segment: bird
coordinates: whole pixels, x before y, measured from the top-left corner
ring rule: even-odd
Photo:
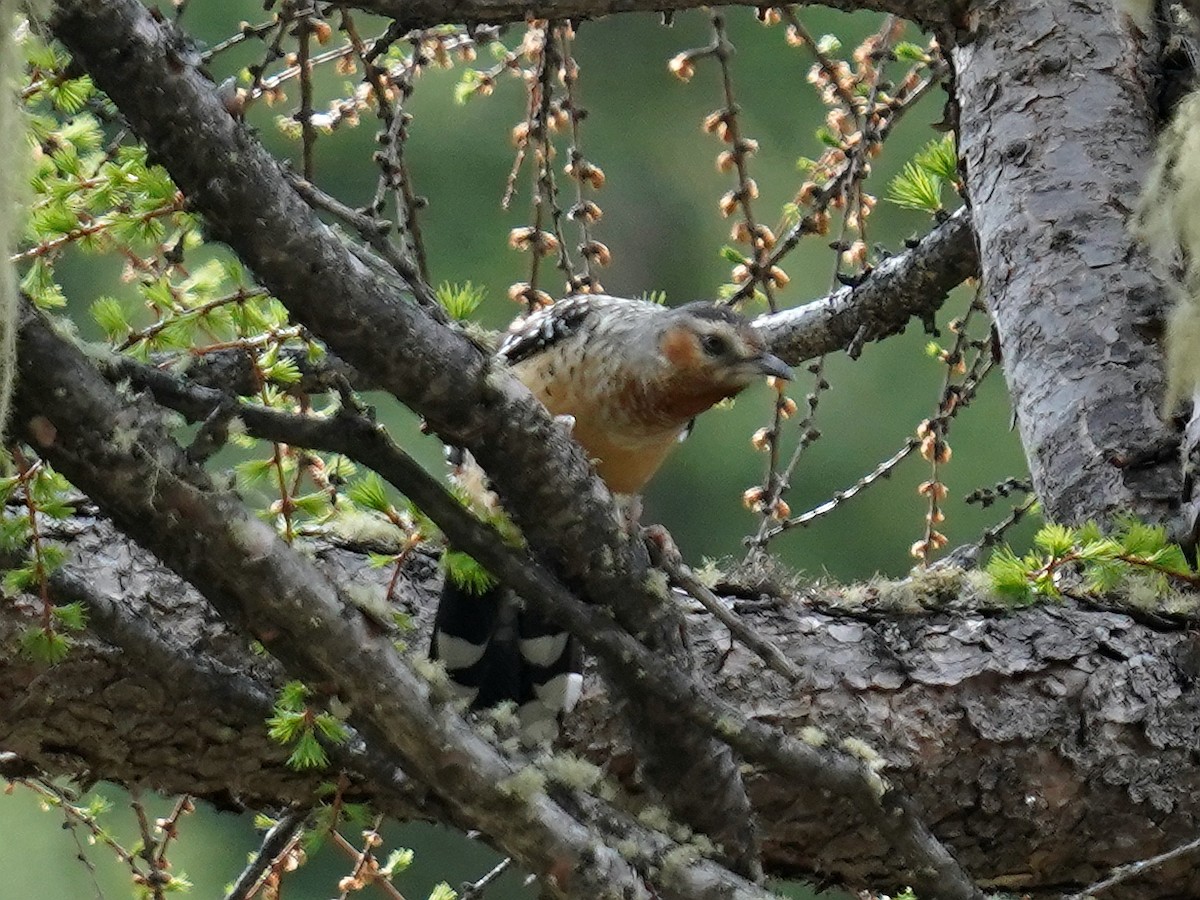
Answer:
[[[619,499],[638,496],[675,446],[689,434],[697,416],[766,376],[787,380],[792,376],[788,364],[770,352],[761,333],[743,315],[725,305],[700,301],[673,308],[648,301],[595,294],[572,295],[515,320],[500,343],[494,358],[524,384],[556,420],[566,424],[611,492]],[[552,622],[526,608],[501,585],[482,591],[447,576],[436,613],[430,655],[444,664],[452,684],[473,708],[488,708],[509,700],[516,702],[524,736],[536,739],[556,734],[559,716],[573,708],[582,688],[582,654],[575,640]],[[480,481],[478,468],[461,455],[455,468],[461,480]]]

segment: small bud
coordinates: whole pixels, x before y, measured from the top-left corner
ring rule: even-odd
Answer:
[[[600,168],[584,160],[579,160],[578,163],[571,161],[563,168],[567,175],[589,183],[593,189],[599,190],[605,184],[605,175]]]
[[[804,46],[805,42],[799,31],[793,26],[789,26],[786,31],[785,40],[788,45],[794,47],[799,47]],[[814,71],[819,73],[820,69],[818,65],[813,67],[808,74],[808,82],[815,83],[813,75]]]
[[[362,890],[365,885],[359,878],[352,876],[345,876],[338,881],[338,890],[344,894],[354,891]]]
[[[843,260],[849,265],[854,265],[861,266],[865,264],[867,257],[868,249],[866,243],[860,239],[852,243],[843,253]]]
[[[923,439],[933,433],[932,421],[929,419],[925,419],[916,427],[916,436]]]
[[[921,442],[919,451],[922,457],[927,461],[933,462],[937,441],[936,436],[930,432]]]
[[[762,487],[753,487],[744,492],[742,498],[743,505],[748,509],[752,511],[759,511],[762,507],[764,495],[764,491]]]
[[[920,452],[923,458],[930,462],[940,464],[949,463],[952,453],[950,446],[943,440],[939,439],[931,433],[922,440],[920,447]]]
[[[781,288],[786,286],[790,282],[790,278],[782,268],[778,266],[772,266],[768,273],[768,277],[776,286]]]
[[[550,119],[550,125],[551,131],[558,132],[566,131],[570,126],[571,122],[571,118],[569,113],[561,107],[557,107],[552,111]]]
[[[759,148],[759,144],[757,140],[750,138],[743,138],[738,141],[735,149],[743,155],[751,155],[757,152]]]
[[[913,543],[910,549],[910,555],[914,558],[920,560],[924,560],[928,557],[929,545],[924,539]]]
[[[774,232],[768,227],[764,225],[758,225],[756,229],[756,236],[755,245],[761,249],[770,250],[775,246],[777,241]]]
[[[349,76],[354,74],[356,70],[356,64],[354,58],[350,56],[342,56],[335,62],[335,72],[340,75],[345,76]]]
[[[474,62],[477,57],[477,52],[473,44],[467,44],[458,48],[458,53],[461,61],[467,63]]]
[[[779,404],[779,411],[781,418],[786,419],[790,418],[797,412],[797,404],[792,398],[784,397]]]
[[[568,212],[568,218],[572,220],[582,219],[588,223],[599,221],[603,214],[601,209],[596,203],[586,200],[573,206]]]
[[[772,506],[771,513],[771,517],[777,521],[781,521],[788,518],[791,512],[789,504],[785,501],[778,498]]]
[[[806,206],[812,203],[818,189],[818,185],[814,182],[810,181],[806,181],[802,185],[795,197],[795,202],[799,205]]]
[[[737,265],[733,268],[731,277],[734,283],[739,284],[744,284],[750,279],[751,275],[750,267],[747,264],[743,263]]]
[[[940,508],[935,508],[928,512],[925,517],[927,522],[931,524],[939,524],[945,520],[945,515]]]
[[[510,231],[508,242],[510,248],[520,251],[527,250],[531,246],[536,229],[528,226],[514,228]]]
[[[779,24],[782,20],[782,15],[776,7],[764,8],[757,9],[757,17],[762,24],[768,27]]]
[[[508,289],[507,294],[508,298],[514,302],[525,302],[527,294],[531,291],[531,285],[527,282],[518,282],[511,285]]]
[[[716,167],[719,172],[726,173],[730,171],[734,168],[735,163],[734,154],[730,151],[726,150],[717,155],[716,162]]]
[[[538,231],[535,236],[535,240],[538,252],[543,256],[548,255],[556,251],[559,247],[559,241],[552,233],[544,231]]]
[[[747,178],[743,189],[751,200],[759,197],[759,192],[756,181],[751,178]]]
[[[734,242],[746,243],[750,243],[750,229],[748,224],[743,220],[737,220],[731,228],[730,237]]]
[[[830,111],[827,115],[826,120],[828,127],[837,134],[846,135],[850,133],[854,127],[854,121],[846,110],[840,107]]]
[[[580,247],[580,252],[586,257],[592,260],[601,266],[608,266],[611,262],[611,253],[608,247],[600,241],[592,241]]]
[[[719,202],[719,209],[723,217],[728,217],[736,211],[739,202],[737,193],[733,191],[729,191],[722,196]]]
[[[782,394],[789,383],[785,380],[772,375],[767,378],[767,383],[769,387],[777,392]]]
[[[930,497],[935,502],[941,503],[946,497],[948,493],[947,487],[939,481],[924,481],[918,488],[918,495]]]
[[[309,20],[313,32],[319,44],[323,45],[328,42],[332,34],[332,28],[328,23],[323,20],[313,20]]]
[[[935,530],[930,533],[930,543],[934,549],[942,549],[948,542],[948,538],[943,534]]]
[[[695,73],[695,67],[694,62],[689,54],[685,53],[681,53],[673,57],[669,62],[668,67],[672,74],[684,82],[689,82]]]
[[[722,110],[708,114],[703,121],[703,130],[707,133],[716,133],[725,119],[725,114]]]
[[[511,139],[514,146],[518,148],[526,147],[528,141],[530,130],[528,121],[520,123],[513,128],[511,134]]]
[[[771,428],[763,427],[755,431],[751,440],[752,446],[759,451],[765,451],[769,449],[771,442]]]

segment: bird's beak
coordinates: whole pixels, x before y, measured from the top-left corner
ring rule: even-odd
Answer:
[[[788,365],[781,358],[769,353],[765,353],[755,361],[761,372],[766,375],[776,377],[785,380],[792,380],[792,373]]]

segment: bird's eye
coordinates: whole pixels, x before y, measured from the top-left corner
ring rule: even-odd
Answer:
[[[701,340],[701,344],[703,349],[706,354],[712,357],[718,357],[727,353],[730,348],[728,341],[723,336],[711,334],[704,336]]]

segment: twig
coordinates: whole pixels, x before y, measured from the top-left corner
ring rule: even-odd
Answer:
[[[1130,880],[1147,871],[1200,850],[1200,836],[1187,843],[1153,857],[1116,867],[1108,877],[1089,886],[1082,891],[1072,895],[1064,895],[1063,900],[1086,900],[1098,893]]]
[[[419,302],[443,321],[446,317],[416,265],[388,240],[387,235],[391,228],[391,222],[375,218],[352,208],[323,191],[309,181],[294,173],[287,173],[287,177],[293,188],[311,207],[327,212],[349,225],[378,253],[383,257],[404,280]]]
[[[131,790],[132,797],[130,805],[135,815],[141,839],[141,847],[137,854],[146,862],[148,870],[143,878],[143,882],[150,890],[155,900],[165,900],[162,873],[162,864],[156,855],[156,841],[153,835],[145,808],[141,800],[141,792],[135,788]]]
[[[1019,504],[1015,505],[1007,516],[995,525],[985,531],[977,545],[979,552],[998,543],[1006,531],[1017,524],[1032,508],[1037,502],[1037,495],[1031,495]]]
[[[316,135],[312,122],[313,112],[313,88],[310,46],[311,28],[309,22],[310,12],[298,17],[296,28],[298,46],[297,65],[299,70],[301,97],[301,106],[296,116],[301,127],[302,137],[302,170],[305,178],[311,181],[314,177],[314,154]]]
[[[334,845],[355,863],[351,875],[347,877],[350,881],[359,881],[367,871],[372,857],[370,846],[370,839],[364,836],[364,846],[361,850],[348,841],[337,829],[330,829],[330,838]],[[405,900],[404,896],[387,879],[371,877],[370,882],[391,900]],[[346,900],[349,893],[349,885],[341,893],[339,900]],[[366,881],[359,882],[365,886]],[[376,829],[379,823],[377,819]]]
[[[768,666],[792,683],[798,682],[803,674],[775,644],[759,635],[755,630],[729,609],[715,593],[702,583],[676,553],[664,548],[656,540],[648,540],[647,544],[653,563],[668,574],[672,580],[725,626],[739,640]]]
[[[488,872],[474,882],[463,882],[460,886],[458,894],[458,900],[475,900],[482,897],[484,891],[511,866],[513,858],[509,857],[502,860]]]
[[[302,829],[310,810],[304,807],[290,809],[266,832],[258,851],[239,876],[223,900],[244,900],[252,896],[263,876],[278,857],[287,850]]]

